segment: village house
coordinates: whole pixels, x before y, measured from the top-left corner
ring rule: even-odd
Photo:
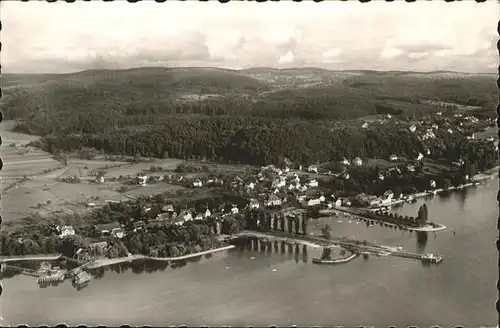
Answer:
[[[279,206],[282,205],[282,200],[280,198],[273,194],[271,194],[268,199],[266,203],[267,207]]]
[[[298,175],[295,175],[293,179],[293,181],[297,182],[295,183],[300,183],[300,177],[299,179]]]
[[[320,195],[320,197],[318,198],[320,202],[325,202],[326,200],[324,196],[325,195]]]
[[[421,161],[424,157],[422,153],[419,152],[419,153],[416,159],[417,161]]]
[[[272,188],[280,188],[285,186],[286,184],[286,180],[282,179],[277,179],[272,182]]]
[[[367,127],[368,129],[368,125],[369,126],[367,122],[365,122],[364,124],[363,122],[362,128],[366,129]]]
[[[287,174],[288,173],[290,172],[290,169],[287,165],[284,170]]]
[[[63,238],[69,236],[75,235],[75,231],[73,227],[71,226],[64,226],[60,228],[60,235],[59,233],[60,238]]]
[[[389,160],[392,161],[397,161],[398,159],[397,155],[393,154],[394,155],[390,155]]]
[[[304,202],[306,200],[307,196],[305,195],[297,195],[296,200],[299,202]]]
[[[442,114],[442,112],[437,112],[436,115],[441,116]]]
[[[137,181],[140,186],[146,186],[147,184],[148,176],[144,175],[140,175],[137,177]]]
[[[207,218],[211,217],[212,215],[211,211],[207,208],[204,214],[204,217]]]
[[[250,210],[257,209],[259,209],[260,205],[258,201],[255,199],[251,199],[249,205]]]
[[[358,166],[361,166],[363,163],[362,159],[360,157],[356,157],[354,160],[354,164]]]
[[[288,190],[292,190],[296,189],[296,185],[293,183],[291,183],[288,188]]]
[[[350,207],[352,205],[350,200],[346,199],[343,199],[341,200],[342,206]]]
[[[120,224],[117,222],[113,222],[111,223],[103,224],[99,224],[94,227],[95,232],[100,235],[109,235],[114,229],[118,229],[121,228]]]
[[[108,242],[106,241],[102,241],[100,242],[90,243],[88,247],[93,254],[104,254],[108,246]]]
[[[237,214],[239,213],[239,209],[238,209],[237,205],[233,204],[231,209],[231,213],[233,214]]]
[[[438,130],[439,128],[440,127],[436,124],[433,124],[432,127],[434,130]]]
[[[318,187],[318,181],[314,179],[312,180],[310,180],[308,184],[310,188],[311,187]]]
[[[318,173],[318,169],[317,166],[313,165],[310,165],[308,168],[308,172],[311,172]]]
[[[274,194],[278,194],[280,191],[280,190],[276,188],[273,192]]]
[[[253,182],[251,182],[247,184],[246,187],[246,188],[250,190],[254,190],[255,186],[255,183]]]
[[[184,221],[184,216],[178,215],[180,216],[178,216],[173,219],[174,225],[181,226],[187,221],[185,219]],[[192,219],[190,217],[190,219],[188,221]]]
[[[346,172],[343,172],[339,177],[345,180],[348,180],[350,178],[350,174]]]
[[[415,168],[414,165],[407,165],[406,168],[409,172],[415,172]]]
[[[298,188],[300,190],[298,191],[304,192],[308,190],[308,187],[305,185],[302,186]]]
[[[125,233],[123,229],[119,228],[117,229],[113,229],[112,232],[112,236],[119,239],[123,238],[125,235]]]
[[[194,218],[194,220],[203,220],[204,217],[203,216],[201,213],[197,213]]]
[[[378,178],[380,181],[384,181],[385,178],[383,174],[379,174]]]
[[[96,183],[104,183],[105,179],[104,176],[97,176],[95,180]]]
[[[173,212],[175,211],[173,205],[171,204],[170,204],[163,206],[162,209],[164,212]]]
[[[141,230],[143,230],[145,227],[145,222],[141,220],[139,220],[134,222],[133,223],[133,231],[135,232]]]
[[[473,133],[467,136],[467,140],[474,140],[475,138],[475,134]]]
[[[450,134],[453,134],[453,130],[450,128],[446,131]]]
[[[416,129],[417,129],[415,125],[411,125],[413,126],[410,126],[409,130],[411,131],[409,132],[413,132],[412,133],[416,131]]]
[[[436,188],[436,181],[432,180],[430,180],[430,187],[432,188]]]
[[[202,187],[202,183],[201,180],[197,179],[193,182],[193,187]]]
[[[316,198],[317,199],[311,199],[307,200],[307,206],[315,206],[320,204],[320,200]]]
[[[179,217],[185,222],[193,220],[191,211],[188,210],[184,210],[183,212],[182,210],[178,217]]]
[[[342,164],[347,166],[350,165],[350,161],[345,158],[344,158],[342,162]]]
[[[338,208],[342,206],[342,199],[341,198],[337,199],[334,203],[334,206]]]

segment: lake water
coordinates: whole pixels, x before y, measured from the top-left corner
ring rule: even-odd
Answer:
[[[97,272],[97,276],[89,286],[77,292],[68,280],[57,287],[39,288],[34,278],[19,275],[2,281],[4,288],[0,301],[0,313],[4,320],[3,324],[54,325],[58,323],[117,326],[121,324],[162,326],[169,325],[252,325],[257,326],[280,325],[372,325],[384,327],[391,325],[445,326],[460,325],[474,327],[499,324],[495,305],[497,297],[496,281],[498,277],[497,254],[495,242],[498,237],[496,222],[498,211],[496,196],[499,181],[493,180],[487,184],[444,196],[438,196],[393,209],[400,213],[415,215],[421,203],[427,202],[430,220],[448,225],[448,230],[417,237],[416,233],[379,226],[367,227],[365,223],[338,217],[311,222],[310,231],[316,231],[327,222],[332,228],[332,236],[347,236],[393,246],[402,246],[411,251],[439,253],[446,257],[441,264],[425,267],[418,261],[388,257],[358,258],[346,264],[335,266],[319,266],[311,264],[311,258],[322,251],[308,247],[306,256],[301,245],[298,253],[289,254],[286,246],[282,253],[280,244],[265,250],[236,249],[176,268],[157,267],[136,263],[132,269],[121,266]]]

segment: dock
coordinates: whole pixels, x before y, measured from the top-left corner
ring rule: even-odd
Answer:
[[[18,272],[22,274],[35,277],[39,277],[39,273],[35,270],[33,270],[16,266],[10,265],[8,265],[4,263],[2,263],[1,266],[1,272],[8,271]]]

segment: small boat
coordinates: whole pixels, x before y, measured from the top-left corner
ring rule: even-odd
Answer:
[[[424,253],[423,255],[422,253],[421,259],[423,262],[434,263],[436,264],[441,262],[443,258],[443,256],[441,255],[436,255],[428,253]]]

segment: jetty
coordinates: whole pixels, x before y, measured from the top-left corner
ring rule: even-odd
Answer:
[[[417,260],[427,263],[438,264],[445,258],[441,255],[437,255],[429,253],[414,253],[405,251],[400,247],[394,247],[369,243],[365,241],[364,242],[342,238],[328,239],[318,236],[290,235],[286,235],[289,240],[307,241],[319,245],[337,245],[357,255],[362,255],[365,259],[371,254],[378,256],[392,256]],[[270,232],[265,233],[261,232],[259,236],[285,236],[285,233],[274,232],[270,233]],[[238,235],[233,235],[234,239],[238,237]],[[316,264],[320,264],[317,260]],[[242,233],[243,236],[246,233]]]
[[[39,273],[35,270],[24,268],[12,265],[8,265],[4,263],[1,263],[1,272],[9,271],[18,272],[22,274],[35,277],[39,277]]]

